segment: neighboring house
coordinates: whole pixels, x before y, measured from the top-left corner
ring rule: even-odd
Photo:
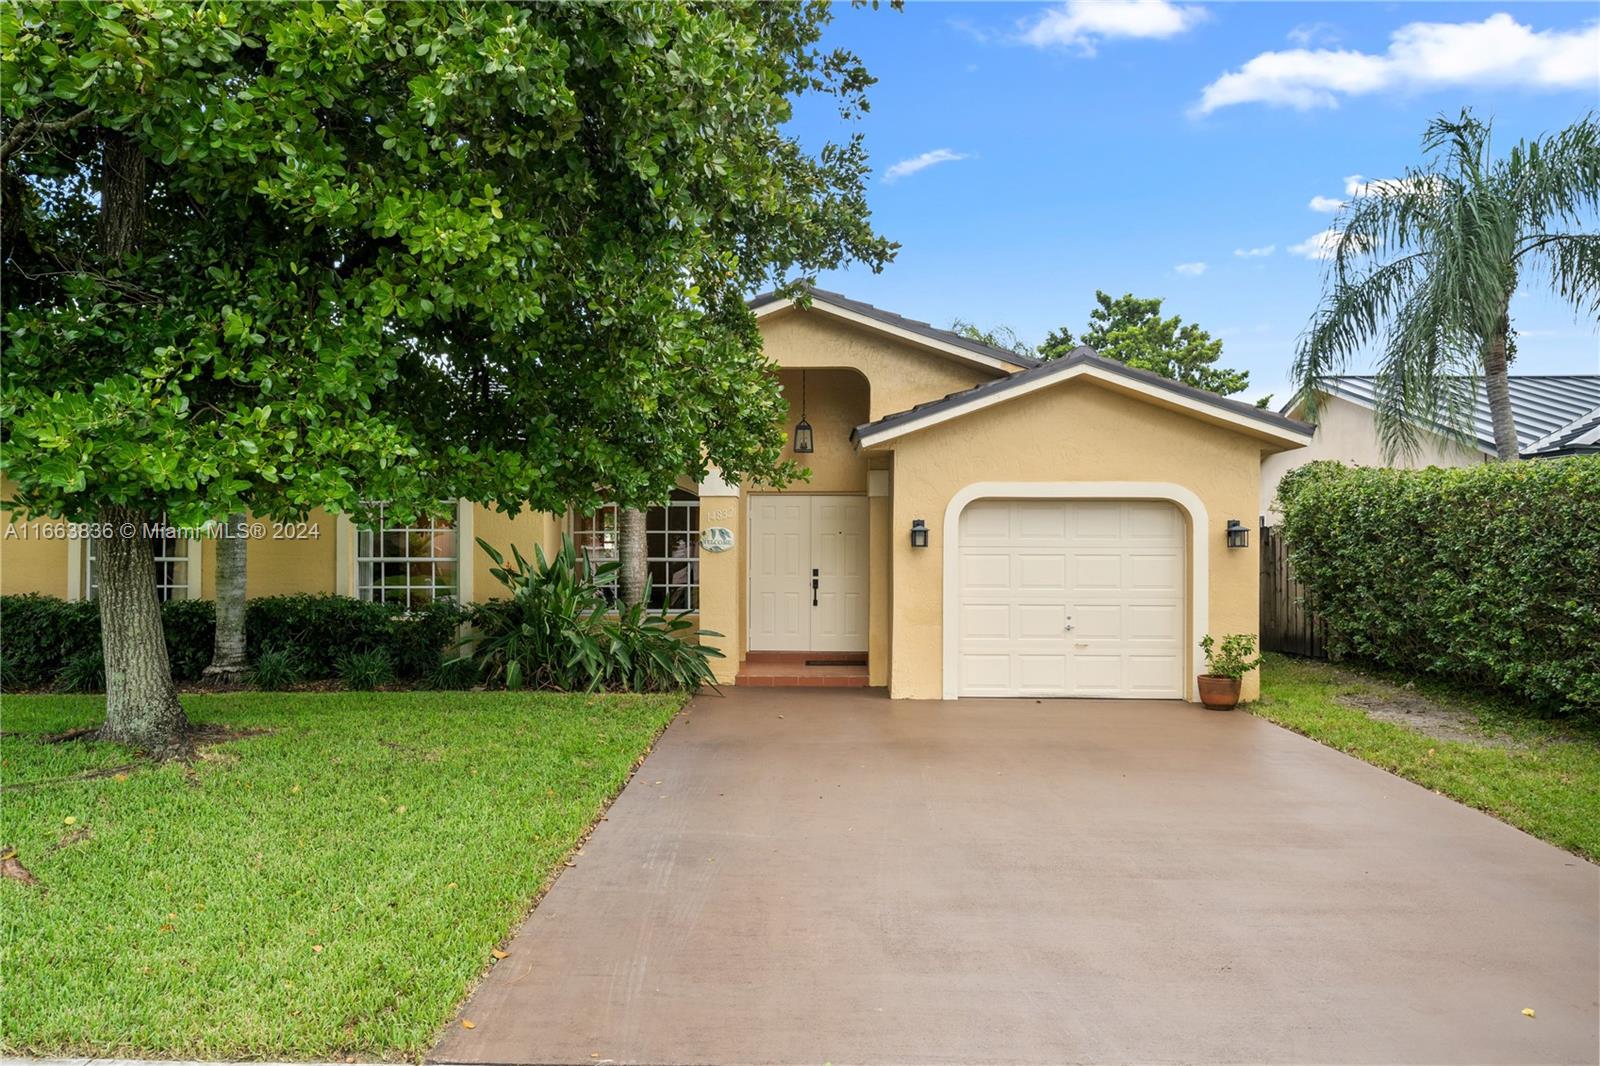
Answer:
[[[895,697],[1062,696],[1194,698],[1203,635],[1257,632],[1257,547],[1251,533],[1263,458],[1308,443],[1311,426],[1099,357],[1086,348],[1047,364],[819,290],[808,308],[769,295],[752,301],[768,354],[790,403],[790,432],[803,419],[812,429],[816,450],[796,457],[812,471],[810,479],[780,492],[710,476],[650,513],[650,563],[660,598],[693,609],[728,657],[717,665],[719,680],[733,681],[747,655],[766,653],[825,660],[866,659],[868,679]],[[347,519],[313,515],[317,537],[250,541],[249,593],[332,592],[418,604],[431,597],[485,598],[497,592],[474,536],[499,546],[552,546],[569,531],[594,555],[614,553],[615,514],[506,516],[464,504],[451,525],[357,531]],[[4,542],[3,590],[77,597],[93,592],[92,557],[79,543],[11,539]],[[212,596],[212,552],[192,540],[163,549],[163,594]],[[1237,523],[1246,543],[1229,546],[1229,523]]]
[[[1308,448],[1272,455],[1263,460],[1259,513],[1266,524],[1275,524],[1280,515],[1272,508],[1279,481],[1289,470],[1313,461],[1331,459],[1355,465],[1409,468],[1469,466],[1494,459],[1497,454],[1487,399],[1480,387],[1472,417],[1472,442],[1462,442],[1440,425],[1420,431],[1418,451],[1386,462],[1375,422],[1374,376],[1340,376],[1329,379],[1316,420],[1316,432]],[[1531,459],[1600,452],[1600,374],[1592,375],[1510,375],[1509,386],[1521,457]],[[1281,408],[1282,413],[1296,418],[1307,417],[1303,393]]]

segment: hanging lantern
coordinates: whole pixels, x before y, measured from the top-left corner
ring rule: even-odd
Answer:
[[[814,452],[814,440],[812,427],[806,419],[806,372],[802,369],[802,407],[801,418],[794,431],[793,446],[793,451],[798,454]]]

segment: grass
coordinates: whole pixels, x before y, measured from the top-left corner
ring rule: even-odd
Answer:
[[[1269,655],[1262,671],[1262,699],[1248,707],[1253,713],[1496,817],[1531,834],[1591,860],[1600,861],[1600,726],[1588,721],[1554,721],[1517,713],[1503,698],[1473,695],[1432,682],[1418,688],[1429,699],[1465,714],[1484,740],[1440,740],[1399,724],[1374,719],[1337,698],[1418,697],[1389,681],[1329,664]]]
[[[9,1054],[220,1058],[421,1057],[506,937],[684,700],[676,696],[410,692],[196,696],[184,700],[195,723],[264,733],[213,745],[192,765],[140,763],[120,774],[59,780],[131,762],[120,748],[92,742],[40,743],[37,736],[95,723],[104,711],[100,697],[6,696],[0,752],[0,838],[41,882],[0,881],[3,929],[0,1042]]]

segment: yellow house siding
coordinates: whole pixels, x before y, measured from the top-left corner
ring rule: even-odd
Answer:
[[[1287,471],[1317,460],[1335,460],[1353,465],[1415,469],[1432,466],[1459,467],[1490,461],[1490,456],[1475,448],[1470,448],[1441,435],[1425,431],[1419,433],[1419,448],[1414,454],[1397,456],[1391,461],[1384,457],[1373,410],[1340,397],[1328,397],[1318,409],[1316,434],[1306,447],[1269,456],[1263,459],[1258,512],[1274,525],[1280,517],[1273,508],[1278,484]],[[1304,417],[1303,410],[1292,411],[1295,417]]]
[[[850,431],[869,419],[869,382],[861,373],[848,369],[821,369],[804,371],[804,413],[814,432],[814,453],[797,455],[792,449],[794,428],[802,415],[802,370],[781,370],[778,375],[790,408],[784,425],[788,433],[782,458],[797,462],[811,471],[807,479],[788,486],[788,491],[845,494],[866,492],[867,460],[850,443]],[[746,486],[760,492],[761,486]]]
[[[472,510],[471,535],[462,537],[459,550],[463,568],[471,568],[471,600],[478,602],[504,596],[505,588],[489,573],[494,563],[475,541],[480,538],[500,551],[509,561],[513,544],[530,562],[535,558],[534,545],[543,549],[547,557],[559,548],[563,521],[562,516],[524,510],[513,518],[497,510],[470,504]]]
[[[867,381],[869,392],[868,420],[876,419],[1004,375],[998,371],[963,363],[952,357],[936,354],[827,316],[791,308],[761,319],[761,328],[766,357],[781,368],[847,368],[857,370]]]
[[[959,490],[978,482],[1141,482],[1178,484],[1198,496],[1207,511],[1209,528],[1189,531],[1192,537],[1206,537],[1209,558],[1208,629],[1213,634],[1258,632],[1258,583],[1256,537],[1248,549],[1226,549],[1223,530],[1229,517],[1248,521],[1257,502],[1261,444],[1253,439],[1080,380],[1068,383],[896,439],[891,542],[894,624],[891,642],[891,695],[900,698],[940,698],[943,694],[943,571],[946,507]],[[921,550],[910,548],[908,530],[916,517],[928,522],[931,547]],[[1197,673],[1192,646],[1203,634],[1188,633],[1189,674]],[[1256,676],[1245,679],[1244,694],[1249,699],[1259,690]],[[1191,566],[1188,595],[1192,604],[1194,575]]]
[[[41,522],[26,523],[18,521],[14,514],[8,512],[5,536],[0,537],[0,594],[12,595],[34,592],[65,599],[68,594],[68,543],[63,539],[42,539],[38,536]]]

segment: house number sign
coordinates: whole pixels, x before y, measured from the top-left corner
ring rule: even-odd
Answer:
[[[702,551],[710,553],[719,553],[729,550],[733,545],[733,531],[727,527],[713,526],[702,531],[700,538],[700,546]]]

